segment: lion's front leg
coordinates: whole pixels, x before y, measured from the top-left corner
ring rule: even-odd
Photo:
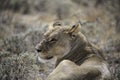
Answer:
[[[100,80],[96,78],[101,74],[99,70],[96,68],[95,69],[93,64],[93,69],[92,67],[90,68],[86,66],[87,67],[83,66],[85,67],[81,66],[81,67],[72,62],[68,60],[65,60],[61,62],[52,73],[48,76],[47,80]]]
[[[48,80],[80,80],[76,78],[78,77],[76,76],[78,71],[79,66],[78,66],[74,63],[68,60],[64,60],[53,70],[52,74],[51,72],[47,79]],[[75,71],[76,73],[76,75],[72,75]]]

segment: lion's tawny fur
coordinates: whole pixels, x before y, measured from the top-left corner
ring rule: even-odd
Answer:
[[[88,41],[86,37],[79,31],[80,27],[80,24],[77,24],[73,26],[72,27],[59,25],[54,25],[52,29],[48,30],[44,35],[45,39],[44,37],[43,41],[38,44],[36,48],[37,48],[38,52],[40,52],[39,55],[40,57],[45,59],[49,59],[53,57],[57,57],[56,67],[53,71],[48,77],[47,80],[110,80],[110,73],[108,64],[103,57],[102,52],[94,45]]]

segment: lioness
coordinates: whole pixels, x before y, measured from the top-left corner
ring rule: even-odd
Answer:
[[[110,80],[110,72],[108,68],[108,64],[105,60],[101,54],[100,50],[93,45],[94,44],[89,43],[89,42],[86,38],[80,31],[80,27],[81,27],[79,23],[74,25],[71,27],[66,26],[62,26],[62,25],[58,23],[52,25],[52,29],[48,30],[44,35],[44,39],[36,46],[37,51],[42,59],[50,59],[54,57],[57,57],[56,67],[53,71],[47,78],[47,80]]]

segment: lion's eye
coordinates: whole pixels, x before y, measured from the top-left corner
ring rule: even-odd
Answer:
[[[75,35],[71,35],[72,39],[75,39],[76,36]]]
[[[56,42],[58,40],[54,38],[53,38],[49,41],[52,42]]]

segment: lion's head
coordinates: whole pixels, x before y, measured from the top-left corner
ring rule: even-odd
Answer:
[[[59,58],[63,57],[65,55],[70,51],[72,46],[72,42],[78,34],[80,29],[80,24],[73,25],[72,27],[68,26],[63,26],[59,23],[60,24],[53,23],[55,24],[50,25],[50,29],[48,31],[44,33],[44,38],[36,47],[37,52],[38,52],[40,57],[44,59],[50,59],[54,57],[55,56]]]

